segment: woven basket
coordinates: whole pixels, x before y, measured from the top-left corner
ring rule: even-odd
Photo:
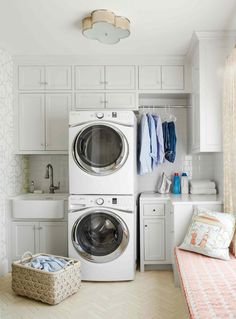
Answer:
[[[53,255],[39,254],[33,255],[28,252],[22,256],[21,260],[12,263],[12,288],[15,293],[22,296],[41,301],[48,304],[53,305],[57,304],[71,295],[77,292],[80,286],[81,279],[80,278],[80,262],[76,260],[59,256],[52,256],[57,257],[62,258],[69,261],[70,265],[58,271],[54,272],[48,272],[32,268],[23,264],[29,261],[34,257],[42,255],[51,256]],[[25,255],[30,255],[26,259]]]

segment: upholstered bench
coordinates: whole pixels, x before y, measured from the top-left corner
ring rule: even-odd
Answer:
[[[178,248],[175,248],[175,255],[182,288],[188,307],[190,318],[199,319],[209,319],[218,318],[216,319],[236,318],[236,258],[231,255],[231,259],[228,261],[221,260],[204,256],[199,254],[182,250]]]

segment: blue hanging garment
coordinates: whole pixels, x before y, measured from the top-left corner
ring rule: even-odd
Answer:
[[[163,128],[164,145],[165,155],[165,159],[170,162],[173,163],[174,163],[176,156],[176,144],[177,140],[175,130],[175,124],[172,120],[172,122],[166,122],[166,121],[162,124]]]

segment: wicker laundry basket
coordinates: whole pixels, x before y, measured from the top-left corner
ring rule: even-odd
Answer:
[[[44,302],[53,305],[57,304],[71,295],[77,292],[80,286],[81,279],[80,278],[80,262],[76,260],[59,256],[53,256],[65,259],[70,263],[67,267],[55,272],[48,272],[41,270],[35,269],[31,267],[23,265],[24,263],[29,261],[33,258],[41,255],[48,256],[52,256],[52,255],[43,254],[39,254],[33,255],[28,252],[22,256],[21,260],[12,263],[12,289],[16,294]]]

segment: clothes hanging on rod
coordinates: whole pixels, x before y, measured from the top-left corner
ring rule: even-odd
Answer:
[[[156,167],[161,164],[166,160],[172,163],[175,161],[176,153],[176,142],[177,140],[175,130],[175,124],[173,120],[172,121],[173,116],[168,116],[171,120],[170,122],[166,120],[162,123],[160,115],[150,113],[143,113],[141,119],[139,126],[138,137],[138,174],[143,175],[149,173]]]

